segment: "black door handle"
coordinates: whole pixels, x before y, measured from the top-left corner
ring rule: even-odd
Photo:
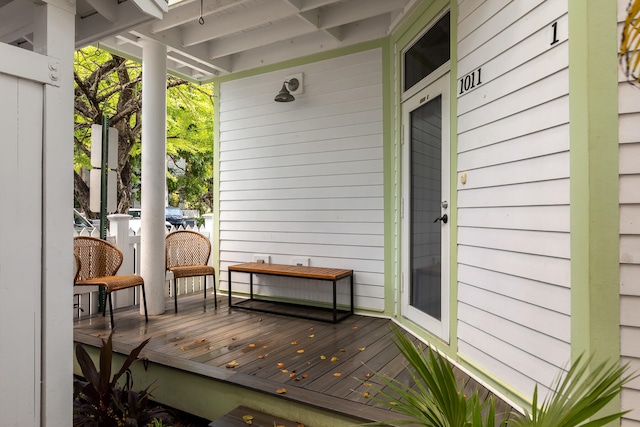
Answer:
[[[448,218],[447,214],[443,214],[442,216],[435,219],[434,222],[434,223],[440,221],[441,221],[446,224],[448,222]]]

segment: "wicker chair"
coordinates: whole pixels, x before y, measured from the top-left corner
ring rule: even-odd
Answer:
[[[166,270],[173,273],[173,287],[175,311],[177,314],[177,288],[176,279],[180,278],[204,276],[204,297],[207,297],[206,279],[210,274],[213,278],[214,302],[215,308],[217,308],[217,300],[215,271],[214,267],[207,265],[211,250],[211,245],[208,239],[201,234],[193,231],[185,230],[178,230],[170,233],[166,235]]]
[[[114,323],[111,293],[115,291],[141,286],[142,290],[145,316],[145,321],[148,321],[145,289],[142,277],[138,275],[127,275],[115,276],[122,263],[123,255],[119,248],[104,240],[86,236],[79,236],[74,238],[74,254],[79,265],[74,281],[74,286],[104,286],[109,304],[111,327],[114,328]],[[102,315],[106,314],[106,303]]]

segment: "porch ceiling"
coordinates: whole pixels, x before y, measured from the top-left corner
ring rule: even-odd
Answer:
[[[170,71],[191,80],[206,82],[216,77],[376,39],[387,36],[420,0],[169,0],[169,9],[160,20],[145,13],[134,3],[141,0],[76,0],[76,44],[78,48],[98,41],[102,47],[135,59],[140,59],[142,55],[141,40],[150,39],[166,44],[168,52],[167,65]],[[0,41],[31,49],[32,43],[34,1],[14,0],[0,0]]]

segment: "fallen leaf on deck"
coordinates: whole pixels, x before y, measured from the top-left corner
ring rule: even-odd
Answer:
[[[296,345],[299,343],[297,341],[293,341],[292,340],[291,345]]]
[[[371,375],[370,373],[366,373],[364,376],[366,377],[364,378],[368,378],[372,376]]]
[[[281,363],[277,363],[277,368],[280,369],[284,368],[285,364],[284,366],[284,363],[280,362]]]
[[[258,355],[258,359],[263,359],[264,357],[264,355]]]
[[[231,338],[233,341],[237,340],[237,337],[233,337]]]
[[[284,394],[286,393],[286,389],[284,388],[280,388],[276,390],[276,393],[280,394]]]
[[[366,392],[362,395],[366,398],[369,398],[370,397],[370,393],[369,392]]]
[[[196,340],[195,343],[198,343],[203,342],[206,340],[204,339],[198,339],[200,340]]]
[[[250,346],[248,347],[253,348],[257,346],[253,343],[252,343],[248,345]]]
[[[322,355],[320,357],[321,360],[326,360],[326,356]]]
[[[262,345],[264,346],[261,348],[266,349],[269,347],[267,345]]]
[[[303,378],[305,379],[309,377],[309,374],[306,373],[302,375],[302,379]]]
[[[390,401],[389,404],[392,405],[397,405],[397,402],[393,401]]]
[[[360,351],[363,351],[367,348],[365,347],[361,347],[357,349]]]
[[[358,328],[357,324],[356,326],[353,326],[352,328],[353,330],[357,330]]]
[[[275,427],[284,427],[284,425],[275,425]]]
[[[180,347],[180,350],[185,351],[189,349],[188,347]]]
[[[314,338],[315,336],[315,334],[311,334],[310,336],[309,334],[309,338]]]
[[[313,331],[314,329],[315,328],[311,327],[310,326],[309,331]]]
[[[340,377],[341,375],[341,373],[337,372],[332,374],[334,375],[332,376],[336,377]]]
[[[293,372],[289,374],[289,377],[292,378],[296,377],[296,373],[294,372]]]
[[[290,372],[286,369],[282,369],[281,372],[283,373],[287,373]]]
[[[305,427],[304,424],[300,423],[297,423],[297,427]]]
[[[226,364],[226,368],[236,368],[234,367],[238,366],[238,362],[236,360],[232,360],[232,361]]]
[[[299,349],[301,350],[297,350],[297,353],[301,354],[304,353],[304,349]]]
[[[362,385],[365,387],[370,387],[373,385],[370,383],[366,382]]]
[[[251,425],[254,418],[252,415],[243,415],[242,418],[244,422],[248,425]]]
[[[335,356],[331,358],[331,362],[335,362],[339,360],[337,356],[336,358]]]

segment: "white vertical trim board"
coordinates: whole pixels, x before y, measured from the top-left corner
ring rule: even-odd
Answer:
[[[527,396],[531,396],[535,382],[541,384],[543,395],[570,358],[570,310],[569,191],[568,6],[564,0],[498,1],[473,2],[460,0],[458,23],[458,180],[458,350],[462,358],[480,367]],[[552,44],[555,27],[557,42]]]
[[[14,213],[13,220],[0,222],[0,315],[0,375],[3,384],[0,390],[0,405],[6,425],[40,426],[41,339],[41,300],[42,184],[42,119],[43,85],[0,73],[0,91],[5,101],[0,104],[0,126],[3,130],[3,154],[0,158],[0,181],[4,183],[0,188],[0,199],[8,204]]]
[[[384,310],[384,243],[382,120],[382,61],[380,48],[289,69],[221,83],[220,88],[220,249],[221,287],[227,287],[227,265],[253,261],[253,254],[270,255],[270,263],[291,264],[294,257],[309,258],[311,266],[354,269],[355,303],[358,308]],[[257,277],[257,293],[297,300],[312,300],[323,304],[331,301],[331,286],[313,281],[268,277]],[[303,92],[291,103],[276,103],[274,99],[286,76],[303,73]],[[248,292],[248,276],[234,273],[233,291]],[[346,283],[339,285],[339,303],[348,303]]]

